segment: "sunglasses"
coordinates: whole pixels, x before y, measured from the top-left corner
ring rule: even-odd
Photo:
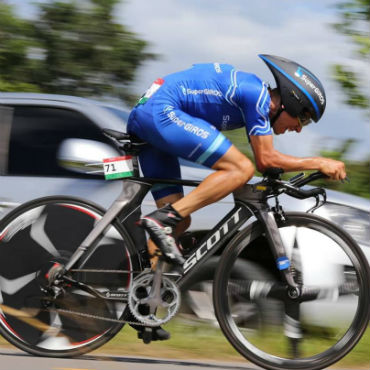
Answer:
[[[297,115],[297,116],[299,124],[301,127],[302,129],[305,126],[310,125],[308,124],[312,123],[312,118],[306,113],[303,112]]]

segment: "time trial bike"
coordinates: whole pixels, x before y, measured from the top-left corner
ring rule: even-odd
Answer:
[[[159,179],[140,177],[136,156],[144,144],[127,134],[111,130],[103,131],[124,154],[123,158],[104,160],[109,176],[123,183],[122,193],[107,211],[88,201],[72,197],[56,196],[37,199],[24,204],[9,213],[0,223],[0,333],[15,346],[34,355],[57,357],[80,355],[99,347],[116,335],[126,323],[143,328],[144,341],[150,342],[153,328],[166,323],[174,317],[180,308],[181,290],[212,256],[222,251],[213,282],[213,306],[220,328],[233,347],[245,358],[266,369],[319,369],[331,365],[347,354],[361,338],[368,324],[370,313],[370,270],[364,254],[351,236],[334,224],[311,212],[327,200],[324,188],[302,188],[309,182],[325,176],[318,172],[307,176],[299,175],[287,181],[281,180],[281,169],[269,169],[259,183],[245,185],[233,192],[235,207],[198,242],[185,249],[185,262],[181,269],[170,269],[161,256],[155,269],[151,269],[145,241],[139,246],[133,237],[136,226],[132,223],[127,226],[127,220],[139,209],[144,197],[154,184],[169,183],[197,186],[200,182],[177,179]],[[245,278],[242,261],[259,252],[260,245],[267,240],[270,249],[263,257],[271,263],[275,272],[269,279]],[[277,199],[283,194],[300,199],[316,198],[316,206],[307,213],[284,212]],[[133,161],[122,170],[120,163],[128,157]]]

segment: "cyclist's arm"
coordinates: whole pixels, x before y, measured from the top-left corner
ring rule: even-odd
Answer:
[[[262,173],[269,167],[278,167],[287,172],[293,171],[312,170],[318,170],[337,180],[343,179],[346,177],[345,166],[343,162],[321,157],[296,157],[284,154],[276,150],[273,145],[273,139],[272,135],[258,136],[254,136],[250,135],[250,142],[253,150],[258,171]]]

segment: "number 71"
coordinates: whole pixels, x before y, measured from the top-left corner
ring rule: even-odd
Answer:
[[[111,164],[106,164],[104,165],[106,170],[106,172],[115,172],[116,170],[114,163],[109,163]]]

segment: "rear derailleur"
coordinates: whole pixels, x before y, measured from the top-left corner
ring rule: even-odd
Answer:
[[[64,274],[64,265],[57,261],[50,261],[42,266],[37,275],[37,279],[39,283],[41,291],[47,296],[43,299],[43,303],[45,307],[49,307],[55,300],[64,296],[65,292],[65,288],[71,284],[66,283],[65,279],[63,278]]]

